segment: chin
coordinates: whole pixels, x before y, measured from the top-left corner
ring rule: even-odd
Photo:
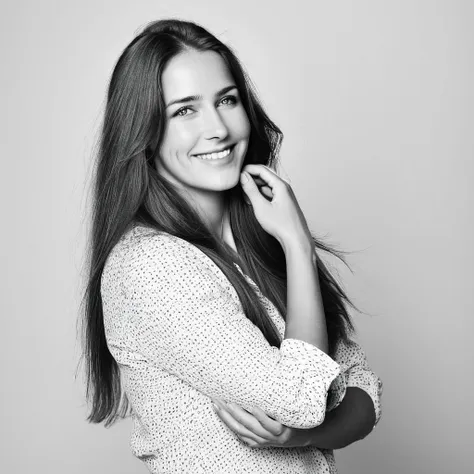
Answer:
[[[240,177],[240,173],[239,173],[234,176],[228,178],[224,180],[219,180],[218,182],[214,182],[212,186],[212,187],[207,188],[211,191],[221,192],[229,190],[233,188],[239,183]]]
[[[221,192],[227,191],[234,188],[237,185],[239,181],[238,179],[234,181],[230,181],[215,187],[214,191]]]

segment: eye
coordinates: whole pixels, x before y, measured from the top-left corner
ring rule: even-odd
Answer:
[[[221,103],[226,102],[222,105],[235,105],[237,102],[237,97],[232,95],[228,95],[221,99]]]
[[[192,108],[188,106],[186,106],[177,110],[173,115],[173,117],[179,116],[180,117],[184,117],[190,114],[184,112],[188,111],[192,111]]]

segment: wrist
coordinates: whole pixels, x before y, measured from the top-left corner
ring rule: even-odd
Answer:
[[[294,253],[303,253],[309,256],[314,255],[315,245],[313,238],[306,236],[292,236],[279,240],[285,254],[286,255]]]

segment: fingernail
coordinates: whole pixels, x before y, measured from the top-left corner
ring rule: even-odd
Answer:
[[[241,177],[241,181],[242,183],[246,183],[249,179],[248,174],[246,172],[242,172]]]

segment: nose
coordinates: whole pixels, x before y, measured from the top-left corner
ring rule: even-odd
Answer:
[[[222,139],[228,135],[229,131],[227,126],[220,114],[219,111],[214,108],[211,108],[204,113],[203,122],[204,138],[211,140],[215,138]]]

